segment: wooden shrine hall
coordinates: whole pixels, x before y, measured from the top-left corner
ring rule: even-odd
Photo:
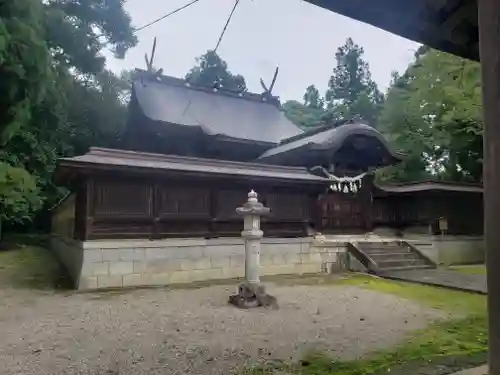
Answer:
[[[400,162],[404,156],[394,151],[376,129],[362,122],[335,123],[306,131],[302,130],[284,116],[279,99],[268,91],[259,94],[226,90],[222,86],[207,87],[153,72],[137,71],[133,84],[127,124],[117,149],[92,148],[84,155],[61,159],[56,178],[73,192],[52,212],[53,247],[72,275],[76,286],[81,289],[174,283],[237,276],[242,273],[241,260],[243,249],[241,240],[242,220],[236,213],[236,208],[246,201],[248,192],[253,189],[270,212],[263,221],[263,274],[314,273],[347,267],[347,236],[359,236],[382,230],[394,239],[412,230],[428,237],[444,233],[438,222],[447,219],[446,235],[474,235],[482,232],[482,209],[475,202],[481,202],[482,192],[479,186],[460,186],[431,182],[394,186],[377,186],[374,180],[374,170]],[[328,236],[328,242],[314,242],[319,234]],[[472,204],[457,207],[457,199]],[[473,216],[478,220],[464,220]]]
[[[241,222],[234,210],[252,188],[258,192],[263,203],[271,208],[271,216],[263,221],[266,237],[305,237],[313,231],[355,233],[372,231],[375,226],[391,226],[434,225],[436,220],[449,213],[457,233],[481,232],[482,228],[467,228],[459,219],[465,215],[451,214],[452,202],[438,212],[430,212],[435,200],[442,201],[451,189],[455,195],[469,194],[480,189],[437,185],[431,183],[402,187],[377,187],[373,181],[373,171],[378,168],[398,163],[402,157],[392,150],[382,135],[371,126],[361,123],[334,124],[303,132],[283,115],[278,98],[266,93],[231,92],[220,88],[198,87],[180,79],[138,71],[130,101],[128,125],[122,137],[122,150],[92,148],[86,155],[61,160],[59,177],[76,185],[76,203],[75,237],[81,240],[118,238],[215,237],[239,236]]]

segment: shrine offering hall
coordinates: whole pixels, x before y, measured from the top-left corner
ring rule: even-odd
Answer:
[[[270,208],[270,214],[262,219],[261,273],[265,275],[322,273],[353,269],[375,272],[383,268],[412,267],[432,267],[439,263],[456,263],[480,260],[484,256],[481,248],[482,220],[482,188],[478,186],[428,182],[394,185],[375,184],[374,170],[400,163],[405,155],[393,151],[380,133],[368,124],[355,122],[337,123],[304,131],[289,121],[281,110],[280,100],[269,92],[260,94],[230,91],[217,87],[200,87],[180,79],[137,70],[133,84],[127,124],[117,149],[92,148],[84,155],[61,159],[57,173],[58,182],[70,188],[71,192],[52,212],[52,248],[72,276],[76,289],[87,289],[161,285],[244,276],[244,247],[240,233],[244,224],[235,209],[245,203],[250,189],[256,191],[260,202]],[[370,248],[386,248],[389,261],[373,257]],[[402,248],[410,254],[400,259],[389,254],[402,254]]]

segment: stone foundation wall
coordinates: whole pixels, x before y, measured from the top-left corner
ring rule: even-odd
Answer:
[[[75,287],[79,288],[79,283],[81,271],[81,267],[83,263],[83,256],[84,254],[82,244],[81,242],[73,239],[57,235],[52,235],[50,241],[51,250],[66,269]]]
[[[463,236],[453,236],[449,235],[441,236],[435,236],[413,235],[406,234],[402,238],[418,248],[427,256],[438,264],[447,265],[472,264],[481,263],[485,262],[485,252],[484,248],[483,237]]]
[[[74,272],[80,269],[75,285],[81,290],[104,288],[143,286],[154,286],[220,279],[244,277],[244,247],[243,240],[239,238],[224,238],[222,239],[189,239],[143,240],[89,241],[81,243],[79,249],[80,257],[74,254],[76,246],[67,251],[73,255],[65,254],[60,250],[55,252],[65,258],[64,264]],[[261,275],[300,274],[313,274],[331,272],[344,269],[346,245],[343,241],[320,241],[310,238],[288,239],[264,239],[262,240],[261,257]]]
[[[439,263],[446,265],[470,264],[485,263],[485,253],[483,237],[476,237],[446,236],[442,238],[436,238],[434,243],[438,250],[439,254]]]
[[[403,233],[398,233],[394,230],[390,228],[377,228],[376,233],[385,235],[385,237],[400,238],[407,241],[419,249],[425,255],[435,262],[436,264],[449,265],[468,264],[483,263],[485,260],[484,240],[482,236],[452,235],[432,235],[428,226],[419,226],[415,227],[406,228]]]

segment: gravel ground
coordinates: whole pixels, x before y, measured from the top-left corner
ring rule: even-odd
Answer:
[[[0,290],[0,375],[40,375],[79,374],[93,375],[180,374],[229,374],[236,369],[260,360],[273,359],[294,360],[310,350],[321,350],[342,358],[353,358],[373,350],[397,343],[411,330],[425,327],[430,319],[442,317],[441,313],[427,309],[406,300],[390,295],[348,286],[281,286],[269,284],[267,290],[278,298],[280,310],[255,309],[242,311],[227,304],[227,299],[236,286],[215,286],[198,289],[176,290],[137,290],[124,293],[67,294],[22,290]]]

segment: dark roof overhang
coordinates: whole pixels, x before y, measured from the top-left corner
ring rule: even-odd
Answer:
[[[318,164],[321,164],[319,159],[324,159],[325,155],[332,156],[335,161],[335,156],[338,151],[351,140],[357,137],[363,137],[377,141],[375,143],[379,149],[380,160],[365,160],[366,167],[375,167],[395,164],[401,161],[401,156],[392,150],[384,136],[374,128],[368,125],[361,123],[348,123],[339,126],[333,125],[324,127],[293,137],[281,142],[278,146],[264,152],[258,159],[258,161],[274,164],[287,164],[287,160],[309,154],[310,157],[318,159]],[[360,155],[363,149],[359,149]],[[385,162],[380,161],[385,158]]]
[[[306,168],[230,161],[148,153],[110,149],[92,147],[87,154],[70,158],[60,158],[57,174],[70,174],[74,176],[83,173],[92,173],[98,171],[116,171],[132,173],[164,174],[200,177],[227,177],[233,179],[252,179],[288,182],[292,183],[319,184],[328,184],[328,179],[309,173]]]
[[[364,22],[403,37],[455,55],[479,61],[478,32],[478,13],[476,0],[378,0],[367,1],[363,0],[305,0],[310,3],[359,21]]]
[[[441,192],[448,193],[452,192],[461,193],[468,193],[483,194],[483,188],[480,184],[447,182],[441,181],[421,181],[419,182],[412,182],[396,184],[376,184],[376,188],[375,195],[381,196],[413,193],[436,192]]]

